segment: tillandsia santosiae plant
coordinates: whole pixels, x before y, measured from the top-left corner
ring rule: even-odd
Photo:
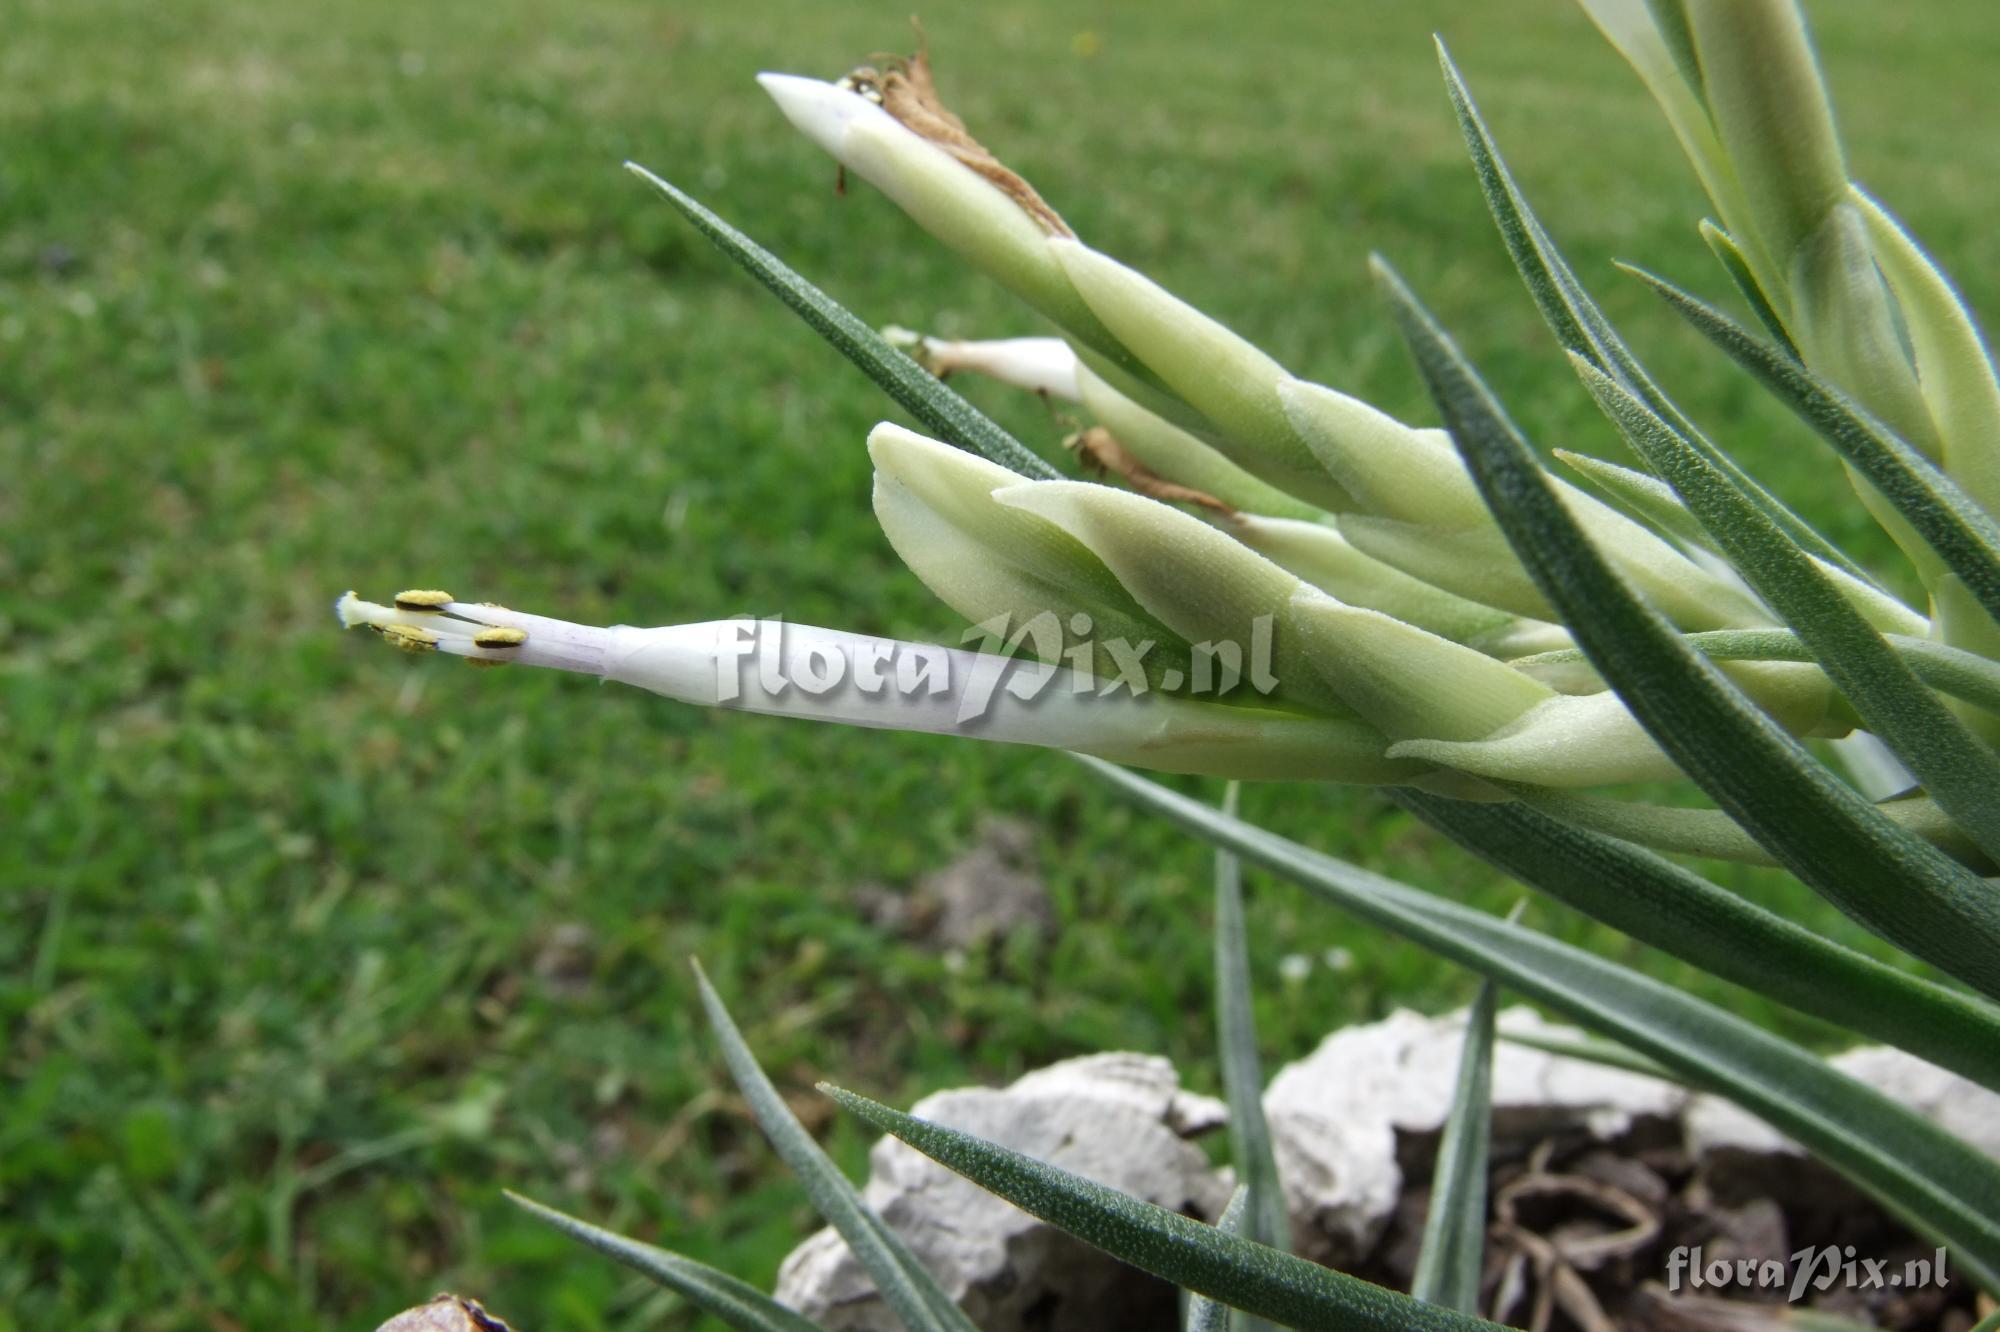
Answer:
[[[1218,884],[1219,972],[1243,1200],[1222,1226],[1204,1226],[839,1090],[841,1104],[1039,1216],[1191,1291],[1203,1327],[1238,1313],[1297,1326],[1471,1326],[1479,1302],[1476,1229],[1451,1209],[1483,1214],[1483,1078],[1495,985],[1560,1011],[1669,1074],[1732,1098],[1799,1142],[1950,1254],[1976,1286],[2000,1292],[2000,1163],[1792,1043],[1629,968],[1290,842],[1106,762],[1227,778],[1367,783],[1532,888],[1724,978],[2000,1090],[2000,753],[2000,380],[1971,316],[1935,263],[1849,176],[1802,17],[1792,0],[1581,0],[1658,100],[1716,210],[1700,229],[1760,328],[1636,270],[1680,314],[1812,426],[1848,469],[1861,502],[1907,556],[1924,597],[1912,605],[1763,486],[1668,398],[1616,332],[1529,207],[1452,61],[1440,51],[1448,91],[1501,239],[1581,384],[1632,447],[1622,463],[1553,451],[1581,485],[1554,476],[1453,341],[1382,259],[1374,265],[1386,303],[1435,401],[1443,428],[1409,425],[1337,388],[1310,382],[1085,240],[943,105],[924,53],[832,82],[765,74],[762,84],[798,129],[1055,325],[1055,337],[959,344],[870,327],[682,191],[638,168],[688,219],[887,390],[929,433],[884,423],[869,436],[878,520],[900,557],[984,642],[972,651],[765,621],[600,629],[411,590],[382,605],[345,596],[339,614],[407,649],[580,671],[702,704],[1072,749],[1130,798],[1239,857],[1483,976],[1416,1299],[1381,1290],[1288,1256],[1254,1104],[1232,867]],[[795,1128],[703,981],[704,998],[753,1109],[908,1327],[962,1327],[964,1318]],[[1943,978],[1928,980],[1870,959],[1734,894],[1660,852],[1775,864]],[[973,409],[939,375],[983,372],[1072,404],[1094,420],[1064,441],[1102,480],[1075,480]],[[801,1320],[723,1274],[563,1221],[741,1327],[798,1327]],[[1710,803],[1638,799],[1617,787],[1682,782]]]

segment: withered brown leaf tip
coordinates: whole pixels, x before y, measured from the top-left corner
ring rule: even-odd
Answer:
[[[917,53],[909,57],[883,57],[883,69],[865,65],[850,73],[844,83],[876,101],[901,124],[936,145],[1003,191],[1050,235],[1071,238],[1076,234],[1025,179],[1009,168],[969,134],[962,120],[943,104],[937,93],[922,29],[919,24]]]

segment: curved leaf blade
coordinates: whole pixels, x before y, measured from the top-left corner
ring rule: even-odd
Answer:
[[[1452,1103],[1442,1134],[1418,1261],[1412,1280],[1413,1297],[1476,1316],[1482,1278],[1486,1227],[1488,1158],[1492,1116],[1491,1093],[1497,987],[1487,979],[1469,1010]]]
[[[1262,1103],[1263,1079],[1257,1050],[1240,860],[1225,849],[1216,851],[1214,950],[1218,1033],[1233,1163],[1248,1193],[1246,1231],[1251,1240],[1289,1251],[1290,1237],[1285,1200]],[[1224,811],[1235,816],[1240,784],[1232,781],[1227,788]]]
[[[507,1199],[567,1236],[601,1252],[682,1296],[691,1304],[741,1332],[822,1332],[818,1325],[782,1305],[753,1286],[719,1270],[665,1249],[632,1240],[507,1190]]]
[[[1856,1184],[1917,1231],[1948,1245],[1974,1281],[1991,1290],[2000,1279],[2000,1163],[1813,1055],[1725,1011],[1593,954],[1293,843],[1105,762],[1078,758],[1144,807],[1364,920],[1473,970],[1660,1064],[1696,1085],[1712,1087],[1785,1133]]]
[[[1653,853],[1603,834],[1570,825],[1550,814],[1518,802],[1472,802],[1401,788],[1393,798],[1460,845],[1513,877],[1639,941],[1793,1008],[1909,1051],[2000,1091],[2000,1010],[1931,981],[1920,979],[1832,942]]]
[[[1183,1325],[1185,1332],[1229,1332],[1235,1321],[1230,1307],[1201,1294],[1190,1294]],[[1247,1207],[1248,1189],[1246,1185],[1238,1185],[1215,1224],[1218,1230],[1231,1235],[1240,1235]]]
[[[1714,308],[1654,275],[1630,267],[1626,270],[1650,285],[1675,311],[1758,380],[1835,449],[1902,515],[1990,615],[2000,621],[2000,525],[1947,474],[1840,392]]]
[[[802,1183],[817,1213],[842,1236],[875,1284],[883,1299],[910,1332],[977,1332],[970,1321],[902,1242],[867,1206],[853,1186],[811,1138],[764,1073],[705,973],[696,962],[694,968],[702,1003],[733,1078],[773,1148]]]
[[[938,437],[1031,479],[1056,479],[1060,473],[838,303],[692,197],[642,166],[628,162],[626,168],[655,187],[701,232],[781,300]]]
[[[846,1109],[1005,1200],[1129,1264],[1235,1308],[1298,1329],[1367,1329],[1463,1332],[1496,1326],[1433,1306],[1199,1222],[970,1135],[916,1118],[838,1087],[822,1083],[822,1090]]]
[[[1730,234],[1705,218],[1700,224],[1700,234],[1743,298],[1779,348],[1796,361],[1804,361],[1782,321],[1759,285],[1746,257]]]
[[[1991,996],[2000,993],[2000,899],[1983,880],[1888,819],[1818,762],[1697,653],[1609,567],[1554,493],[1529,446],[1454,344],[1383,261],[1376,260],[1378,275],[1444,421],[1509,543],[1593,664],[1667,754],[1795,875],[1875,933]]]
[[[1814,554],[1867,581],[1869,574],[1695,430],[1657,387],[1584,287],[1538,220],[1510,172],[1457,67],[1440,41],[1438,50],[1448,92],[1490,212],[1508,252],[1548,326],[1566,350],[1582,356],[1627,387],[1671,423],[1693,445],[1730,473],[1768,514]]]
[[[1918,678],[1812,560],[1729,480],[1624,388],[1579,358],[1575,366],[1597,402],[1647,463],[1671,485],[1759,596],[1793,627],[1872,732],[1887,744],[1923,783],[1932,797],[1990,855],[2000,857],[2000,755],[1978,738]]]

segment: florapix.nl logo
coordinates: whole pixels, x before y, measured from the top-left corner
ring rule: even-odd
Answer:
[[[1794,1303],[1837,1286],[1848,1291],[1948,1286],[1947,1253],[1941,1246],[1931,1255],[1899,1261],[1861,1256],[1853,1245],[1800,1248],[1787,1258],[1708,1257],[1700,1246],[1681,1246],[1669,1251],[1665,1284],[1671,1292],[1713,1290],[1718,1293],[1783,1291],[1785,1300]]]
[[[1252,617],[1244,640],[1220,639],[1167,649],[1158,640],[1098,635],[1091,616],[1045,611],[1022,620],[1004,613],[966,629],[959,649],[819,631],[792,639],[787,622],[777,618],[740,621],[715,653],[715,701],[727,705],[753,692],[775,698],[794,688],[808,697],[828,697],[847,689],[868,697],[955,698],[957,723],[966,726],[985,716],[1001,692],[1024,704],[1054,692],[1105,699],[1161,693],[1223,698],[1245,687],[1266,696],[1279,686],[1273,669],[1276,627],[1270,615]]]

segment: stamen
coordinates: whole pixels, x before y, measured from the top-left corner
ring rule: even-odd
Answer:
[[[511,627],[489,627],[480,630],[473,635],[473,642],[477,647],[498,649],[517,647],[527,642],[528,636],[525,630]]]
[[[397,593],[393,600],[394,607],[405,611],[430,612],[440,610],[454,599],[449,592],[433,589],[411,589]]]
[[[439,635],[428,630],[404,624],[392,623],[369,625],[393,646],[402,650],[414,653],[436,651],[441,641]]]

